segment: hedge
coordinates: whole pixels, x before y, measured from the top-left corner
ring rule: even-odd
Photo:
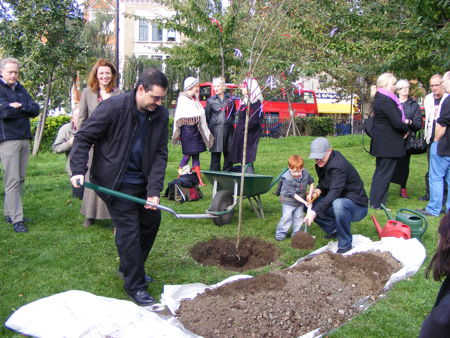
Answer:
[[[51,147],[53,143],[56,138],[59,128],[66,123],[70,122],[71,117],[68,115],[60,115],[56,116],[47,116],[44,131],[40,147],[40,152],[52,152],[52,147]],[[34,143],[34,138],[39,119],[39,117],[31,119],[30,124],[31,122],[31,130],[33,137],[33,141]]]

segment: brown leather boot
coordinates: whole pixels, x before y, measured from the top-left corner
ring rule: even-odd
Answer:
[[[400,192],[400,196],[405,199],[409,199],[410,197],[408,196],[406,188],[401,188]]]
[[[194,168],[193,166],[193,170],[196,172],[199,182],[199,186],[206,186],[206,184],[204,184],[201,178],[200,166],[195,166]]]

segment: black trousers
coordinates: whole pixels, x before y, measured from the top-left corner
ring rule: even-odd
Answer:
[[[382,158],[376,157],[376,167],[373,175],[371,187],[370,198],[370,205],[375,207],[380,208],[382,204],[386,205],[387,197],[388,195],[389,185],[397,163],[398,158]]]
[[[161,214],[160,210],[153,210],[145,209],[144,206],[121,198],[112,197],[106,204],[116,230],[115,240],[120,260],[119,270],[123,273],[125,282],[124,288],[128,292],[134,292],[140,290],[147,290],[147,283],[144,279],[145,273],[144,264],[153,245],[159,229],[161,218]],[[121,184],[118,191],[147,200],[146,191],[146,185],[128,184]]]
[[[210,166],[209,170],[214,171],[221,171],[221,164],[220,166],[221,158],[221,152],[211,152],[211,159]],[[233,163],[229,161],[228,156],[229,152],[224,152],[224,160],[223,171],[230,171],[233,165]]]

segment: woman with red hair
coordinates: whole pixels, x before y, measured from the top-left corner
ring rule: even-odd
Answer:
[[[117,74],[116,70],[111,62],[105,59],[99,59],[91,70],[88,79],[88,87],[83,90],[81,97],[79,106],[78,125],[79,130],[82,126],[83,122],[89,118],[100,103],[108,98],[122,92],[116,86]],[[84,191],[81,212],[85,217],[83,226],[88,227],[97,219],[111,219],[105,204],[96,194],[93,190],[85,189]],[[90,149],[88,166],[91,167],[93,151]],[[86,182],[89,182],[90,171],[88,170],[85,177]]]

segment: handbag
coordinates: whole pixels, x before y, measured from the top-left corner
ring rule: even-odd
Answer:
[[[407,153],[410,154],[421,154],[425,153],[427,149],[427,145],[425,140],[423,137],[422,133],[419,132],[419,135],[416,135],[416,132],[411,132],[408,136],[406,140],[405,147]]]
[[[374,123],[375,125],[373,110],[372,110],[369,115],[367,119],[364,120],[364,130],[366,134],[370,137],[372,137],[374,129]]]

